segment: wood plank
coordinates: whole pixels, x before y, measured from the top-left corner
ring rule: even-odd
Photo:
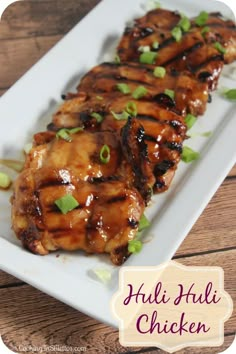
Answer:
[[[117,330],[100,323],[93,319],[46,295],[31,287],[26,285],[19,288],[0,289],[0,332],[4,341],[9,348],[13,349],[19,345],[32,346],[52,345],[85,346],[88,351],[102,353],[104,349],[109,353],[123,353],[128,351],[119,344]]]
[[[24,283],[20,280],[7,273],[3,272],[5,271],[0,270],[0,288],[2,287],[6,287],[10,285],[17,284],[22,284]]]
[[[218,347],[189,347],[184,349],[177,352],[179,354],[194,354],[203,354],[201,353],[208,354],[216,354],[224,352],[224,351],[230,347],[234,339],[235,335],[231,334],[233,335],[226,336],[224,340],[224,344],[222,346]],[[153,354],[154,352],[157,354],[166,353],[161,350],[156,348],[152,348],[151,350],[145,350],[147,349],[142,350],[139,352],[137,353]]]
[[[9,87],[17,80],[35,63],[52,47],[61,39],[62,35],[54,35],[56,36],[41,37],[37,37],[26,39],[18,39],[6,41],[1,41],[0,58],[0,87],[4,88]]]
[[[0,24],[0,39],[11,39],[40,36],[48,36],[66,33],[80,21],[92,8],[99,3],[99,0],[69,0],[65,1],[57,0],[49,0],[39,1],[26,0],[14,3],[7,8],[4,12]]]
[[[230,172],[228,176],[232,177],[236,177],[236,163]]]
[[[7,88],[0,88],[0,97],[9,89]]]
[[[39,291],[27,285],[15,288],[0,289],[0,332],[3,336],[3,339],[12,350],[13,346],[26,345],[42,346],[43,345],[55,345],[84,346],[93,353],[124,353],[128,351],[140,351],[140,348],[125,348],[120,346],[118,338],[118,331],[108,326],[106,326]],[[207,255],[180,259],[179,262],[186,265],[197,266],[221,266],[225,271],[225,288],[235,300],[236,296],[236,292],[234,288],[234,275],[236,251],[230,251]],[[235,315],[225,324],[225,333],[232,334],[232,328],[235,328]],[[182,353],[191,353],[182,351]],[[160,353],[165,353],[161,350]]]
[[[235,216],[236,208],[236,179],[231,180],[227,180],[223,183],[194,226],[176,253],[176,256],[198,253],[214,250],[227,248],[236,246],[236,220]]]

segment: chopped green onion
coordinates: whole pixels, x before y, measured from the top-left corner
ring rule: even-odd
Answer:
[[[13,160],[4,159],[0,159],[0,164],[1,164],[11,169],[12,169],[17,172],[21,172],[22,171],[24,166],[24,162],[23,161]]]
[[[82,127],[78,127],[76,128],[69,129],[65,128],[61,129],[56,133],[56,137],[59,138],[60,138],[68,142],[71,142],[72,140],[71,136],[69,135],[74,134],[75,134],[75,133],[83,131],[85,129]]]
[[[218,50],[220,53],[225,54],[226,53],[226,49],[222,46],[220,42],[215,42],[214,44],[214,48]]]
[[[124,94],[129,94],[131,92],[130,88],[127,84],[123,83],[118,83],[116,86],[118,90]]]
[[[129,118],[129,114],[125,111],[124,111],[121,113],[116,113],[113,111],[111,111],[111,112],[113,116],[116,120],[127,120]]]
[[[75,127],[77,128],[68,129],[70,135],[71,134],[76,134],[78,132],[82,132],[84,129],[84,127]]]
[[[148,91],[144,86],[140,86],[136,88],[132,95],[133,98],[135,99],[139,99],[145,96],[148,92]]]
[[[169,89],[165,89],[164,94],[165,94],[171,98],[173,101],[175,97],[175,92],[174,91]]]
[[[204,11],[200,12],[200,13],[195,20],[195,22],[198,26],[202,26],[206,24],[207,21],[209,16],[207,12]]]
[[[180,28],[176,26],[176,27],[173,28],[171,32],[172,36],[176,41],[176,42],[180,42],[180,41],[182,37],[182,33],[181,28]]]
[[[56,137],[59,138],[60,138],[69,142],[73,141],[72,140],[69,133],[68,134],[68,129],[62,128],[64,129],[60,129],[56,134]]]
[[[182,161],[185,161],[183,162],[188,163],[198,159],[200,155],[199,153],[191,149],[190,147],[184,146],[183,149],[181,157]]]
[[[153,75],[154,74],[155,77],[160,78],[164,78],[166,74],[166,69],[164,67],[158,66],[154,69]]]
[[[129,115],[133,117],[136,117],[138,112],[137,111],[137,107],[135,103],[133,102],[128,102],[126,106],[126,110]]]
[[[141,54],[139,59],[140,63],[147,64],[153,64],[155,61],[157,57],[157,53],[156,52],[148,51],[150,52],[145,52]]]
[[[145,215],[144,213],[141,218],[139,223],[139,227],[138,231],[140,232],[149,227],[150,226],[150,222],[149,221]]]
[[[108,145],[103,145],[103,146],[100,151],[100,159],[103,164],[105,164],[109,163],[110,159],[110,149]]]
[[[155,0],[150,0],[146,1],[146,2],[144,7],[145,11],[151,11],[155,9],[159,9],[161,6],[160,2]]]
[[[101,100],[103,100],[103,97],[101,96],[96,96],[96,99]]]
[[[209,131],[201,133],[200,137],[201,136],[204,137],[208,137],[212,136],[212,131]]]
[[[203,36],[210,31],[210,27],[208,26],[207,26],[203,27],[203,29],[201,31],[201,33]]]
[[[139,52],[145,53],[146,52],[150,52],[151,49],[150,46],[140,46],[138,49]]]
[[[189,30],[191,27],[191,23],[189,19],[184,14],[178,24],[178,28],[179,27],[185,32],[189,31]]]
[[[118,54],[116,54],[114,60],[114,61],[116,64],[120,64],[121,62],[121,60]]]
[[[79,204],[75,198],[71,195],[70,194],[63,196],[64,197],[58,199],[54,202],[58,208],[62,213],[62,214],[66,214],[74,209],[79,206]]]
[[[228,90],[223,93],[224,97],[230,100],[236,100],[236,89],[230,89]]]
[[[157,41],[153,42],[152,47],[154,49],[158,49],[159,47],[159,43],[160,42]]]
[[[6,173],[0,172],[0,188],[6,189],[10,186],[12,182],[10,178]]]
[[[189,134],[187,135],[191,138],[194,138],[199,136],[202,137],[210,137],[212,135],[212,131],[206,131],[208,132],[199,133],[197,132]]]
[[[187,126],[188,130],[192,128],[192,127],[195,123],[197,119],[194,115],[190,114],[186,114],[188,115],[185,117],[185,122]]]
[[[100,123],[104,120],[104,118],[101,114],[94,112],[92,114],[91,112],[91,117],[95,118],[99,124]]]
[[[129,241],[128,244],[128,251],[131,253],[135,253],[135,254],[140,252],[142,250],[142,246],[143,246],[141,241],[139,240],[134,240],[136,239]]]
[[[109,282],[111,279],[112,274],[110,270],[106,269],[94,269],[92,270],[93,272],[100,281],[105,284]]]

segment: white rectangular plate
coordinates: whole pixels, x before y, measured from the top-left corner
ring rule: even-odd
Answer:
[[[0,133],[0,158],[19,158],[22,154],[22,148],[26,142],[30,141],[33,133],[44,129],[50,121],[50,116],[60,101],[61,94],[73,89],[82,74],[103,60],[105,53],[115,47],[118,38],[122,35],[126,22],[145,13],[144,6],[145,0],[104,0],[0,99],[0,116],[2,121]],[[164,194],[155,196],[151,205],[147,210],[147,215],[152,221],[152,226],[148,231],[146,237],[151,238],[150,242],[145,243],[141,253],[129,258],[125,265],[157,265],[171,258],[234,163],[236,155],[236,127],[235,106],[214,93],[212,103],[208,105],[207,112],[194,127],[193,131],[198,132],[213,131],[211,138],[196,137],[187,143],[201,153],[201,159],[189,165],[181,163],[170,190]],[[77,309],[111,325],[117,325],[110,312],[109,305],[112,294],[117,290],[118,268],[111,265],[108,257],[88,256],[81,252],[70,253],[60,252],[60,256],[56,257],[56,253],[44,257],[36,256],[23,249],[11,230],[9,192],[0,192],[0,268],[6,271]],[[197,15],[201,10],[212,11],[221,11],[228,17],[232,17],[232,13],[223,3],[201,0],[190,4],[189,0],[163,1],[163,7],[183,12],[190,16]],[[92,277],[90,270],[99,268],[111,269],[113,276],[109,286],[104,285]],[[220,85],[232,88],[236,84],[230,77],[231,66],[224,71]]]

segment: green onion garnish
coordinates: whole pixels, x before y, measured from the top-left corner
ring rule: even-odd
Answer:
[[[164,67],[158,66],[154,69],[153,75],[158,78],[164,78],[166,74],[166,69]]]
[[[143,53],[146,52],[150,52],[151,49],[150,46],[140,46],[138,49],[138,51]]]
[[[175,97],[175,92],[174,91],[169,89],[165,89],[164,94],[165,94],[171,98],[173,101]]]
[[[0,172],[0,188],[6,189],[10,186],[12,182],[10,178],[6,173]]]
[[[54,202],[58,208],[62,213],[62,214],[66,214],[74,209],[79,206],[79,204],[75,198],[71,195],[69,194],[62,197],[63,198],[58,199]]]
[[[188,163],[198,159],[200,155],[199,153],[191,149],[190,147],[184,146],[183,149],[181,157],[182,161],[185,161],[183,162]]]
[[[182,37],[182,33],[181,28],[180,28],[176,26],[176,27],[173,28],[171,32],[172,36],[176,41],[176,42],[180,42],[180,41]]]
[[[101,123],[104,119],[104,118],[101,114],[94,112],[90,114],[91,116],[92,117],[96,119],[98,123]]]
[[[76,134],[78,132],[82,132],[84,129],[84,127],[75,127],[77,128],[68,129],[70,135],[71,134]]]
[[[118,90],[124,94],[129,94],[131,92],[130,88],[127,84],[123,83],[118,83],[116,86]]]
[[[214,48],[218,50],[220,53],[225,54],[226,53],[226,49],[222,46],[220,42],[215,42],[214,44]]]
[[[194,115],[190,114],[186,114],[188,115],[185,117],[185,122],[187,126],[188,130],[192,128],[192,127],[195,123],[197,119]]]
[[[127,120],[129,118],[129,114],[125,111],[124,111],[121,113],[116,113],[113,111],[111,111],[111,113],[116,120]]]
[[[138,253],[142,250],[142,246],[143,246],[141,241],[139,240],[134,240],[136,239],[129,241],[128,244],[128,251],[131,253]]]
[[[154,49],[158,49],[159,47],[159,43],[160,42],[157,41],[153,42],[152,47]]]
[[[150,226],[150,222],[149,221],[145,215],[146,214],[143,214],[139,222],[139,227],[138,231],[140,232],[149,227]]]
[[[189,30],[191,27],[191,23],[189,19],[188,19],[184,14],[178,24],[178,28],[179,27],[185,32],[189,31]]]
[[[201,33],[203,36],[210,31],[210,27],[208,26],[207,26],[203,27],[203,29],[201,31]]]
[[[59,138],[60,138],[69,142],[73,141],[72,140],[68,132],[68,129],[63,129],[65,128],[61,129],[56,133],[56,137]]]
[[[209,16],[207,12],[204,11],[200,12],[200,13],[195,20],[195,22],[198,26],[202,26],[206,24],[207,21]]]
[[[107,284],[111,279],[112,274],[111,270],[107,269],[94,269],[92,270],[93,272],[96,276],[102,283]]]
[[[74,134],[75,134],[75,133],[83,131],[85,129],[82,127],[78,127],[76,128],[68,129],[64,128],[59,130],[56,134],[56,137],[59,138],[60,138],[68,142],[71,142],[72,140],[71,136],[69,135]]]
[[[118,54],[116,54],[114,60],[114,61],[116,64],[120,64],[121,62],[121,60]]]
[[[144,86],[140,86],[136,88],[132,95],[133,98],[135,99],[139,99],[145,96],[148,92],[148,91]]]
[[[140,63],[147,64],[153,64],[155,61],[157,57],[157,53],[156,52],[148,51],[150,52],[145,52],[140,55],[139,59]]]
[[[205,132],[201,132],[203,133],[199,132],[199,133],[197,132],[189,134],[187,135],[192,138],[198,137],[201,136],[199,137],[204,137],[208,138],[208,137],[212,136],[212,131],[209,131]]]
[[[209,131],[201,133],[200,137],[201,136],[204,137],[208,137],[212,136],[212,131]]]
[[[126,110],[129,115],[133,117],[136,117],[138,112],[137,111],[137,107],[135,103],[133,102],[128,102],[126,106]]]
[[[236,100],[236,89],[230,89],[228,90],[223,93],[224,97],[230,100]]]
[[[96,96],[96,99],[99,100],[103,100],[103,97],[101,96]]]
[[[105,164],[109,163],[110,159],[110,149],[108,145],[103,145],[103,146],[100,151],[100,159],[103,164]]]

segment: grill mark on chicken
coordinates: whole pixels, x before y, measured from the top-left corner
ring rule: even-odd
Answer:
[[[88,182],[92,184],[99,184],[108,182],[113,181],[118,181],[120,180],[120,176],[109,176],[107,177],[92,177],[88,178]]]
[[[123,152],[127,160],[130,164],[134,173],[134,185],[139,191],[146,203],[150,200],[152,193],[152,187],[154,183],[154,178],[148,157],[148,153],[147,146],[144,139],[145,133],[144,128],[139,124],[137,120],[133,119],[130,117],[127,122],[124,126],[121,131],[121,136],[122,146]]]
[[[164,93],[160,93],[156,95],[153,98],[154,101],[163,106],[167,108],[168,108],[172,109],[176,107],[176,103],[175,100],[174,100],[166,94]]]
[[[183,50],[183,51],[179,53],[175,56],[165,62],[162,62],[163,67],[164,66],[167,66],[171,64],[176,61],[176,60],[181,59],[191,53],[192,53],[198,49],[202,47],[203,47],[204,43],[202,42],[197,42],[192,46],[188,48]],[[191,64],[188,66],[191,67]]]
[[[207,58],[207,59],[196,66],[195,65],[194,71],[196,71],[200,69],[213,61],[219,61],[219,62],[223,61],[224,57],[224,55],[222,54],[218,54]],[[202,73],[198,74],[201,75],[201,74]],[[211,74],[210,74],[211,76],[213,75]]]
[[[138,225],[139,227],[139,221],[138,221],[134,219],[128,219],[128,225],[132,228],[137,228]]]
[[[175,42],[175,39],[172,37],[166,39],[161,43],[160,43],[158,48],[156,50],[155,48],[151,50],[156,51],[157,51],[166,47],[171,44]]]
[[[157,164],[154,169],[154,172],[155,176],[161,176],[165,174],[170,168],[174,166],[174,162],[173,161],[163,160],[162,162]]]
[[[121,196],[116,196],[106,201],[107,204],[111,204],[126,200],[126,196],[124,195],[119,195]]]

